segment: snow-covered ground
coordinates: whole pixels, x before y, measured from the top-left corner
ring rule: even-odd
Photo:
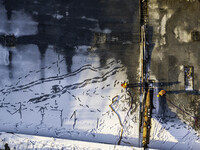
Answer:
[[[184,122],[183,122],[179,119],[177,117],[176,113],[172,112],[167,106],[166,101],[169,99],[163,98],[157,98],[156,94],[158,90],[156,89],[155,88],[154,101],[154,108],[151,123],[151,137],[149,147],[159,149],[164,149],[187,150],[189,149],[198,150],[200,146],[200,138],[196,131],[190,126],[189,126]]]
[[[33,136],[29,135],[18,134],[6,133],[0,133],[0,141],[1,139],[0,149],[3,149],[5,144],[9,142],[8,146],[12,149],[22,150],[26,149],[31,150],[39,149],[46,150],[54,149],[58,150],[132,150],[133,148],[133,147],[122,146],[116,145],[112,145],[100,143],[85,142],[72,140],[54,138],[50,137]],[[134,148],[134,150],[140,150],[141,148],[134,147]]]
[[[28,134],[48,136],[90,141],[109,143],[117,143],[120,137],[121,129],[117,115],[112,110],[109,106],[112,102],[113,97],[116,102],[111,105],[116,111],[124,124],[123,138],[122,142],[132,145],[137,144],[138,130],[138,115],[137,111],[130,115],[128,112],[129,107],[130,97],[125,90],[122,89],[120,85],[122,81],[127,80],[126,67],[114,58],[107,61],[107,65],[102,67],[100,66],[98,57],[95,53],[88,55],[87,46],[79,46],[77,49],[77,54],[73,58],[72,72],[68,73],[66,70],[66,64],[63,56],[55,53],[52,47],[49,47],[46,53],[44,67],[40,69],[40,62],[38,49],[33,45],[28,45],[16,50],[13,56],[13,69],[6,68],[5,66],[1,68],[1,77],[3,82],[1,83],[0,104],[0,118],[1,122],[0,125],[1,131],[7,132],[24,133]],[[9,71],[12,71],[12,78],[10,78]],[[44,73],[44,78],[40,78],[43,71]]]

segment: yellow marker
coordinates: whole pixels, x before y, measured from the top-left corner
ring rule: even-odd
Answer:
[[[157,97],[158,97],[162,96],[166,94],[166,91],[165,90],[161,90],[158,94]]]
[[[127,82],[123,83],[120,85],[124,88],[127,88]]]

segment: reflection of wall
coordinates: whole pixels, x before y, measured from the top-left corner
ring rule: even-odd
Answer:
[[[72,58],[74,54],[74,47],[78,45],[93,45],[94,33],[105,33],[109,38],[109,42],[105,43],[101,41],[101,45],[94,45],[103,50],[99,52],[101,66],[105,65],[106,60],[112,55],[118,59],[122,60],[125,65],[131,67],[128,69],[129,79],[134,80],[137,76],[137,70],[132,68],[138,68],[138,59],[131,59],[135,56],[139,56],[138,47],[137,42],[138,44],[139,23],[138,14],[139,2],[130,0],[125,1],[121,0],[117,1],[108,0],[110,1],[91,0],[83,1],[79,0],[73,1],[51,1],[47,6],[45,1],[31,2],[9,0],[4,3],[7,13],[7,18],[12,20],[12,16],[17,12],[23,10],[26,14],[31,15],[33,19],[37,22],[37,35],[21,36],[18,40],[18,44],[34,44],[38,45],[42,58],[42,60],[48,46],[49,45],[53,45],[59,48],[55,52],[63,54],[66,56],[66,63],[68,67],[68,72],[71,72]],[[119,38],[120,42],[111,42],[114,40]],[[15,6],[11,5],[16,2]],[[102,41],[106,41],[104,37]]]

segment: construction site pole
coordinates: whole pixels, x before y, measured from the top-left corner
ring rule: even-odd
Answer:
[[[149,75],[148,70],[149,50],[149,45],[148,30],[149,24],[148,5],[148,0],[140,0],[140,46],[139,44],[140,52],[140,70],[141,75],[140,80],[141,84],[140,95],[140,123],[139,132],[140,130],[139,137],[139,146],[143,146],[145,150],[146,149],[148,145],[147,145],[149,142],[149,138],[151,122],[151,107],[150,103],[151,103],[150,95],[150,91],[148,87],[148,79]]]

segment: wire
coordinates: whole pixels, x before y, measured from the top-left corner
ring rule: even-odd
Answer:
[[[193,116],[190,114],[186,112],[182,109],[173,103],[171,102],[172,101],[166,98],[167,102],[168,101],[174,106],[180,110],[184,113],[191,117],[195,120],[195,125],[196,125],[200,126],[200,124],[198,125],[199,120],[200,122],[200,117],[197,117]]]

